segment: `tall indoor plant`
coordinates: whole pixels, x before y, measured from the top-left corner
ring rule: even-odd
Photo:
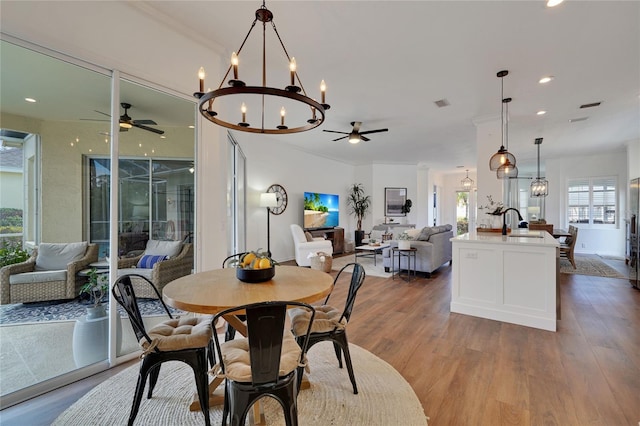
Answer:
[[[364,188],[362,184],[358,183],[351,186],[347,197],[347,205],[349,209],[349,213],[354,215],[357,221],[357,225],[355,233],[355,245],[360,246],[364,237],[364,232],[362,229],[362,221],[366,216],[370,210],[371,202],[370,196],[365,194]]]

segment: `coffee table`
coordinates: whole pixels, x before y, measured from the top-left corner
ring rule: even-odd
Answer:
[[[374,267],[376,264],[376,259],[378,254],[382,254],[382,249],[390,247],[390,243],[382,243],[378,245],[364,245],[355,247],[355,261],[357,262],[359,257],[373,257],[374,261]]]

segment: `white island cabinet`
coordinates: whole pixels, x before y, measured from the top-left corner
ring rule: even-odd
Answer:
[[[506,236],[496,233],[472,232],[452,238],[453,262],[453,280],[452,285],[451,312],[469,315],[552,331],[556,331],[556,321],[560,319],[559,275],[559,243],[545,231],[530,231],[526,229],[518,229]]]

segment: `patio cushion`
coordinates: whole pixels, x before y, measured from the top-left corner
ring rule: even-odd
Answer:
[[[141,268],[124,268],[122,269],[118,269],[118,276],[126,275],[131,274],[135,274],[143,276],[151,281],[152,277],[153,269]]]
[[[182,241],[166,241],[152,240],[150,239],[147,243],[144,255],[163,255],[167,257],[167,259],[172,258],[178,255],[182,249]]]
[[[36,259],[35,270],[38,271],[67,269],[67,264],[82,259],[87,250],[88,244],[85,240],[85,242],[67,243],[41,243],[38,247],[38,253]]]
[[[147,333],[154,343],[153,344],[159,351],[170,351],[191,348],[201,348],[207,346],[212,337],[211,316],[191,316],[166,320],[150,329]],[[149,342],[143,337],[139,343],[143,349],[147,350],[150,346]]]
[[[67,273],[66,269],[62,270],[40,271],[32,272],[28,272],[11,275],[9,277],[9,282],[11,285],[16,284],[21,284],[38,283],[58,281],[66,281],[67,277]]]

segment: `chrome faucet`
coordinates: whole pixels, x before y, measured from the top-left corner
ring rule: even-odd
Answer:
[[[502,235],[507,235],[506,218],[506,213],[511,210],[515,211],[518,215],[519,222],[520,221],[524,220],[520,213],[516,208],[507,208],[506,210],[502,212],[503,218]]]

